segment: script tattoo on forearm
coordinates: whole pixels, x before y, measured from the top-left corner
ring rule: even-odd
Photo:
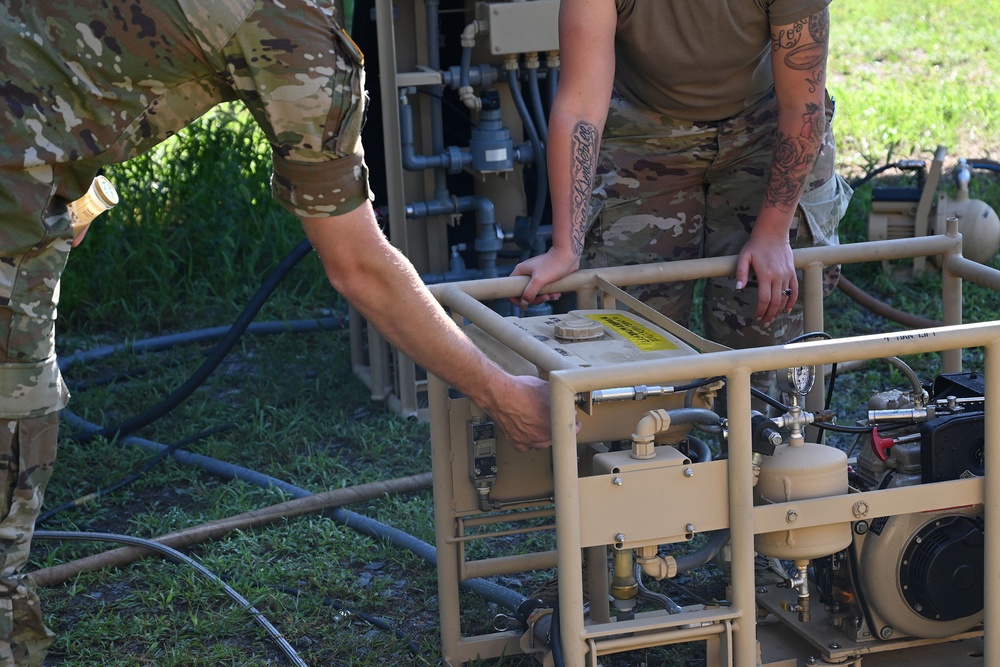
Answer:
[[[595,172],[598,152],[598,129],[594,124],[581,122],[575,126],[571,144],[572,155],[571,172],[570,213],[572,241],[572,248],[577,255],[582,255],[589,211],[592,185]]]
[[[797,204],[803,184],[816,159],[818,150],[825,128],[825,111],[822,105],[807,103],[805,112],[802,117],[803,124],[798,137],[779,131],[777,137],[770,170],[770,175],[765,196],[767,202],[782,211],[789,212]]]
[[[791,69],[810,73],[807,79],[810,87],[810,92],[814,92],[824,86],[829,34],[829,11],[825,9],[804,19],[797,21],[790,26],[772,33],[772,50],[776,57],[780,55],[784,64]],[[807,29],[812,41],[801,44],[803,33]]]

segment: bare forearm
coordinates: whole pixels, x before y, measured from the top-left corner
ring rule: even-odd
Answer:
[[[533,377],[510,375],[492,362],[463,334],[425,287],[410,262],[386,240],[376,223],[370,206],[336,217],[303,219],[303,225],[323,264],[330,282],[392,346],[429,371],[466,394],[475,404],[487,410],[518,449],[546,446],[551,438],[547,383]]]
[[[330,282],[391,345],[432,372],[465,391],[475,393],[480,380],[496,369],[462,333],[425,288],[411,263],[384,238],[365,209],[335,218],[304,221],[305,228],[324,265]],[[329,234],[328,229],[339,230],[336,236]]]
[[[601,132],[595,124],[586,120],[567,118],[556,123],[550,132],[549,161],[553,207],[553,247],[579,258],[582,253],[587,226],[593,182],[596,171]]]
[[[789,220],[801,196],[804,183],[817,158],[825,128],[825,75],[829,29],[829,15],[825,9],[811,16],[791,24],[772,29],[772,54],[779,111],[778,128],[770,173],[765,194],[764,209],[776,209],[774,217]]]
[[[785,110],[780,121],[765,196],[764,207],[776,209],[789,219],[800,199],[805,181],[817,158],[825,125],[825,108],[813,102],[807,102],[800,108],[801,114],[796,118],[792,109]]]

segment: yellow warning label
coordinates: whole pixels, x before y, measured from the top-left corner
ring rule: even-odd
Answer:
[[[670,350],[678,349],[677,345],[656,332],[636,322],[623,314],[609,313],[593,313],[585,315],[589,318],[616,332],[632,343],[641,350],[646,352]]]

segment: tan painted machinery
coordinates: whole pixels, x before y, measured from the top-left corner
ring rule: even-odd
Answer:
[[[1000,412],[994,410],[1000,322],[960,325],[962,279],[1000,289],[1000,274],[962,257],[955,222],[947,235],[796,251],[796,264],[805,274],[806,331],[822,331],[822,265],[932,255],[943,271],[944,327],[836,340],[817,335],[779,347],[737,351],[721,349],[672,323],[620,290],[627,285],[725,275],[734,269],[735,257],[579,272],[554,287],[577,294],[580,310],[562,315],[503,317],[481,304],[518,293],[524,279],[501,279],[434,286],[434,293],[491,357],[512,371],[538,374],[550,380],[554,434],[552,450],[516,453],[482,410],[432,377],[430,391],[442,652],[446,666],[526,653],[543,665],[617,665],[616,655],[652,647],[694,643],[710,665],[786,667],[835,663],[857,667],[1000,664],[1000,645],[982,630],[996,617],[996,573],[1000,554],[993,542],[997,492],[984,483],[999,458],[986,453],[1000,430]],[[815,380],[819,368],[861,359],[878,359],[902,372],[908,386],[877,388],[858,424],[837,425],[823,405],[824,384]],[[463,585],[473,579],[536,581],[557,574],[558,596],[534,598],[527,590],[517,609],[471,627]],[[725,596],[681,606],[663,595],[648,595],[651,584],[711,565],[726,573]],[[862,447],[855,457],[816,440],[817,426],[855,432]],[[901,359],[926,352],[941,352],[944,372],[924,383]],[[776,370],[782,398],[763,403],[751,389],[752,372]],[[985,369],[962,370],[961,350],[985,346]]]
[[[985,263],[992,259],[1000,248],[1000,219],[995,211],[984,201],[970,197],[969,186],[972,174],[965,159],[959,159],[954,171],[956,191],[954,198],[940,189],[946,154],[946,148],[939,145],[929,167],[921,160],[908,160],[897,163],[901,169],[917,173],[916,185],[908,186],[876,187],[873,191],[869,220],[869,241],[916,237],[944,233],[948,218],[955,218],[964,240],[964,253],[967,258]],[[915,257],[912,264],[912,273],[922,273],[927,267],[927,258]],[[930,258],[932,268],[935,262]]]
[[[367,54],[373,106],[365,137],[378,205],[390,240],[405,253],[455,318],[500,365],[550,379],[554,433],[552,450],[517,454],[483,411],[388,347],[354,312],[351,317],[352,363],[373,394],[403,415],[431,419],[443,664],[453,667],[473,660],[528,655],[544,665],[598,665],[625,651],[692,642],[703,649],[708,665],[789,667],[810,664],[1000,665],[1000,643],[981,632],[1000,617],[994,572],[1000,572],[995,511],[1000,496],[983,482],[1000,457],[985,455],[1000,429],[996,387],[1000,323],[962,325],[961,283],[967,279],[1000,291],[1000,276],[971,260],[995,253],[1000,237],[995,214],[962,187],[954,199],[937,194],[944,154],[940,149],[919,189],[883,193],[873,205],[869,243],[797,251],[808,332],[823,332],[822,266],[835,263],[912,260],[916,272],[930,265],[942,271],[943,328],[838,340],[809,339],[776,348],[734,352],[711,345],[626,297],[620,286],[733,275],[734,257],[577,273],[553,288],[576,295],[576,310],[568,314],[498,312],[524,281],[502,278],[504,270],[546,244],[545,117],[560,71],[556,22],[559,0],[355,0],[354,32]],[[817,427],[832,425],[816,370],[840,362],[941,352],[943,374],[903,387],[874,387],[856,459],[822,443]],[[550,579],[558,571],[558,601],[525,595],[491,627],[462,588],[475,581]],[[648,583],[706,567],[721,562],[729,587],[720,598],[683,606],[648,594]],[[775,404],[751,394],[750,374],[776,370],[785,396]],[[986,348],[986,368],[963,371],[962,348]],[[973,259],[961,257],[961,233]]]

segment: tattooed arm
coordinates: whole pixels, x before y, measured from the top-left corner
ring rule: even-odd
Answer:
[[[738,287],[746,285],[751,268],[756,275],[759,287],[759,301],[756,315],[768,325],[782,310],[788,312],[798,297],[798,288],[789,241],[789,228],[806,179],[817,157],[825,128],[825,91],[829,28],[829,11],[825,8],[811,16],[787,25],[771,25],[772,66],[779,112],[777,136],[763,203],[750,238],[740,255],[737,271]],[[781,293],[786,287],[792,290],[787,298]]]
[[[550,115],[548,155],[548,173],[552,205],[553,225],[552,247],[547,253],[520,263],[511,274],[529,276],[530,280],[521,297],[512,301],[521,307],[555,298],[558,294],[538,294],[542,288],[578,269],[585,235],[591,192],[603,127],[607,116],[612,89],[615,63],[614,42],[617,14],[614,0],[561,0],[559,17],[559,35],[562,66],[557,94]]]

